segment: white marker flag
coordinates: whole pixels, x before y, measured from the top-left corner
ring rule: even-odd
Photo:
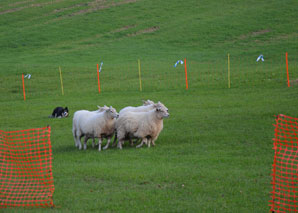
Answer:
[[[103,63],[102,61],[99,69],[99,72],[101,72],[102,67]]]
[[[258,62],[260,60],[264,61],[264,59],[263,55],[260,55],[257,59],[256,61]]]
[[[31,78],[31,74],[27,74],[23,77],[26,78],[30,79]]]
[[[178,60],[175,64],[174,67],[178,67],[176,66],[180,63],[181,64],[183,64],[183,61],[182,60]]]

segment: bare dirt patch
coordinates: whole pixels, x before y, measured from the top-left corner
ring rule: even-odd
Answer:
[[[5,14],[19,11],[25,8],[23,7],[19,7],[21,8],[15,8],[3,11],[0,12],[0,16],[1,15]]]
[[[27,1],[23,1],[12,3],[11,2],[8,6],[12,7],[15,6],[28,3],[36,1],[37,0],[25,0]]]
[[[67,15],[64,15],[60,17],[53,19],[45,23],[46,24],[57,21],[60,21],[67,18],[79,15],[81,15],[98,11],[126,4],[133,3],[137,2],[139,0],[125,0],[120,2],[116,2],[110,3],[106,0],[97,0],[87,3],[87,5],[90,7],[88,8],[71,13]],[[66,8],[54,10],[57,12],[59,12],[74,8],[76,7],[85,6],[86,4],[79,4]]]
[[[104,0],[98,0],[94,2],[89,4],[92,7],[87,9],[78,11],[69,15],[69,16],[73,16],[80,15],[97,11],[110,8],[113,7],[122,5],[132,3],[134,3],[138,0],[126,0],[119,2],[115,2],[108,4],[103,4],[107,2]]]
[[[49,5],[63,1],[65,0],[56,0],[54,1],[44,3],[32,4],[25,6],[14,8],[7,10],[1,11],[0,14],[1,15],[9,13],[11,13],[23,10],[29,8],[38,7],[42,7],[48,5]],[[23,3],[27,3],[31,1],[26,1],[28,2],[21,2]]]
[[[139,31],[131,34],[128,34],[128,37],[137,36],[142,34],[151,33],[156,31],[160,29],[158,26],[153,26],[153,27],[142,30]]]
[[[247,34],[246,34],[239,36],[239,38],[237,39],[241,40],[251,37],[255,37],[259,35],[265,34],[270,32],[272,31],[268,29],[264,29],[264,30],[257,31]]]
[[[82,4],[77,4],[70,7],[67,7],[59,9],[55,9],[53,12],[53,13],[57,13],[69,10],[80,7],[89,5],[86,3],[80,3]]]
[[[134,28],[137,26],[135,25],[128,25],[130,26],[125,26],[114,30],[110,32],[112,33],[116,33],[124,31],[129,29]]]

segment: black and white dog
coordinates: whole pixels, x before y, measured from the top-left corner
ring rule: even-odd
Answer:
[[[66,117],[70,114],[69,113],[68,107],[62,108],[64,107],[56,107],[53,112],[51,116],[48,117],[55,118],[59,118]]]

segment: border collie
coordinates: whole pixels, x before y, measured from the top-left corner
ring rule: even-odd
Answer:
[[[66,117],[70,114],[69,113],[68,107],[62,108],[64,107],[56,107],[53,111],[52,115],[48,117],[55,118],[59,118]]]

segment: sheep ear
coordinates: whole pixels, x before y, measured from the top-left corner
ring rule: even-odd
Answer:
[[[101,108],[98,104],[97,106],[99,110]]]

